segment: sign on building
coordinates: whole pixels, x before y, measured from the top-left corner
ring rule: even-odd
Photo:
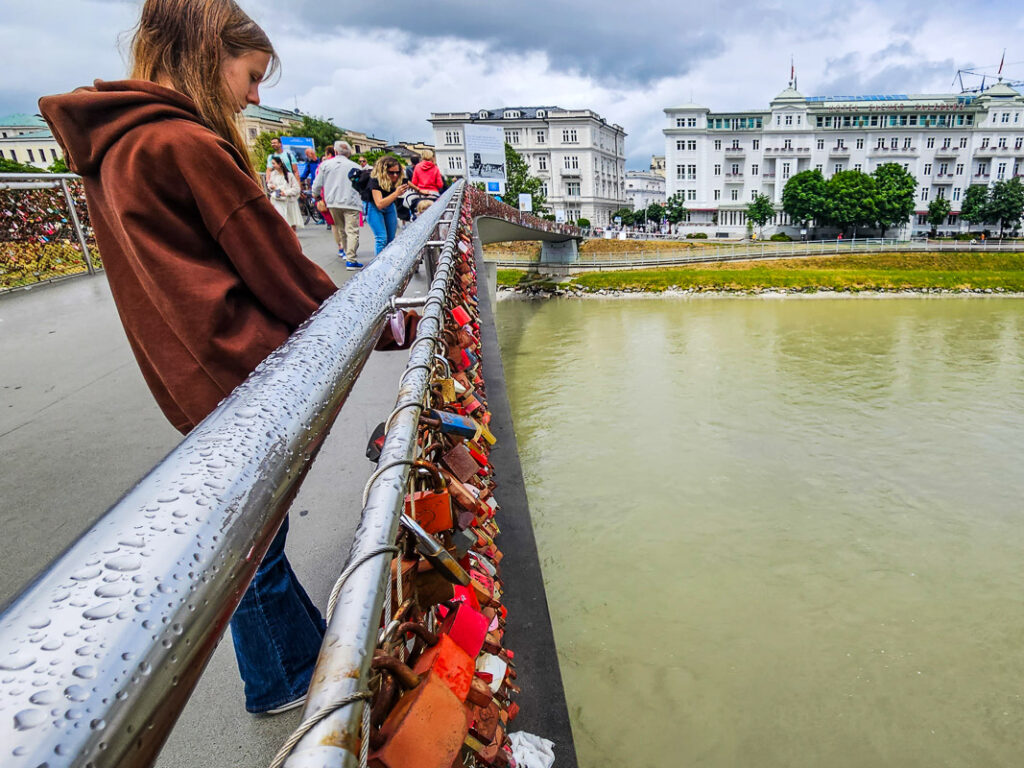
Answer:
[[[533,212],[532,201],[532,195],[528,193],[519,193],[519,210],[522,212]]]
[[[554,214],[556,223],[566,223],[566,210],[561,208],[556,208]]]
[[[503,194],[505,190],[506,175],[505,162],[504,129],[500,126],[464,124],[464,142],[466,157],[467,179],[469,183],[483,183],[486,191],[490,194]]]

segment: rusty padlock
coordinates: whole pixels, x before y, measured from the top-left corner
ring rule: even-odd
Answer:
[[[460,482],[466,482],[471,477],[479,472],[480,466],[476,459],[472,456],[471,451],[463,443],[458,443],[443,454],[442,463]]]

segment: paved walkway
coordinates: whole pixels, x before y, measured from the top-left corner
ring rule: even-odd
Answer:
[[[0,297],[0,532],[6,544],[0,576],[0,603],[8,601],[41,568],[64,549],[181,439],[155,406],[131,354],[103,275],[80,278]],[[316,603],[325,607],[330,588],[344,562],[360,512],[360,494],[372,467],[363,454],[367,437],[392,408],[408,353],[374,353],[367,364],[293,506],[288,548],[294,567]],[[272,718],[255,718],[244,712],[242,692],[229,637],[225,635],[158,762],[163,768],[237,768],[266,765],[299,718],[299,710]],[[336,257],[333,239],[323,226],[300,231],[303,248],[339,285],[352,275]],[[363,228],[359,256],[364,263],[373,258],[372,233]],[[408,294],[423,294],[426,288],[422,273],[415,277]]]

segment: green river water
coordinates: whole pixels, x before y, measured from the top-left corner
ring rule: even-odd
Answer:
[[[786,766],[1024,766],[1024,341],[1024,299],[938,298],[832,299],[680,298],[670,299],[502,301],[497,314],[506,377],[581,766]]]

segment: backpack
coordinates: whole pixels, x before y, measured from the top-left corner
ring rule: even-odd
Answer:
[[[353,188],[364,202],[368,202],[372,201],[372,196],[368,187],[371,176],[371,169],[367,168],[354,168],[349,171],[348,177],[352,184]]]

